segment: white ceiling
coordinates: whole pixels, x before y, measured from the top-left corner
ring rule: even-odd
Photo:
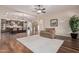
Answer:
[[[63,10],[67,10],[72,9],[79,8],[79,6],[77,5],[44,5],[43,7],[47,8],[46,9],[46,14],[48,14],[58,12]],[[34,13],[33,10],[34,12],[34,7],[36,6],[33,5],[4,5],[4,7],[8,8],[14,11],[19,11],[27,13],[27,14],[36,15],[35,11]]]
[[[23,14],[21,13],[27,14],[25,16],[27,16],[28,18],[32,18],[37,16],[38,15],[34,12],[32,11],[34,11],[34,7],[36,6],[33,5],[0,5],[0,9],[5,8],[4,10],[8,10],[10,12],[10,11],[14,13],[14,12],[19,12],[18,13],[19,17],[20,16],[24,16]],[[41,14],[42,16],[45,15],[53,14],[59,12],[66,10],[76,9],[79,10],[79,6],[77,5],[44,5],[42,6],[46,8],[46,13],[45,14]],[[16,13],[14,14],[18,14]],[[20,12],[21,14],[19,14]],[[11,15],[12,14],[10,14],[10,15]]]

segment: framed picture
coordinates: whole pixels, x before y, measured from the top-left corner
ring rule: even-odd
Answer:
[[[50,26],[53,27],[57,27],[58,25],[58,19],[51,19],[50,22]]]

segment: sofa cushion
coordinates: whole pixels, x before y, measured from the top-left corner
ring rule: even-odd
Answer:
[[[55,32],[55,28],[46,28],[46,32],[54,33]]]

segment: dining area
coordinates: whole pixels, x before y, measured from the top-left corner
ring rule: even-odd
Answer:
[[[7,26],[6,29],[8,32],[13,33],[18,33],[24,30],[22,28],[21,26]]]
[[[1,21],[1,25],[2,29],[1,27],[1,32],[6,32],[15,33],[26,32],[27,24],[27,22],[26,21],[22,21],[18,20],[20,21],[16,20],[10,20],[2,19]]]

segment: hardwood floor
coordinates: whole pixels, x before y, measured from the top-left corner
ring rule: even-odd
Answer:
[[[2,41],[0,41],[0,42],[2,42],[1,46],[0,46],[0,52],[6,53],[5,52],[9,52],[9,53],[22,53],[23,52],[23,53],[32,53],[32,51],[20,43],[20,42],[16,40],[16,38],[25,37],[26,36],[26,33],[19,33],[19,34],[9,34],[9,33],[3,33],[1,37],[2,38]],[[3,42],[2,42],[3,41]]]
[[[60,48],[58,52],[59,53],[79,53],[79,39],[72,39],[68,37],[66,37],[60,36],[60,39],[64,39],[64,43],[63,44]]]
[[[27,36],[26,33],[10,34],[11,33],[2,33],[1,36],[2,34],[1,38],[2,38],[0,41],[0,52],[2,53],[6,53],[4,52],[9,53],[32,53],[32,51],[28,48],[26,47],[15,39],[17,38],[26,37]],[[58,51],[58,53],[79,53],[79,39],[71,40],[73,39],[66,37],[62,36],[58,36],[57,34],[56,38],[63,40],[64,40],[64,43],[63,44]]]

